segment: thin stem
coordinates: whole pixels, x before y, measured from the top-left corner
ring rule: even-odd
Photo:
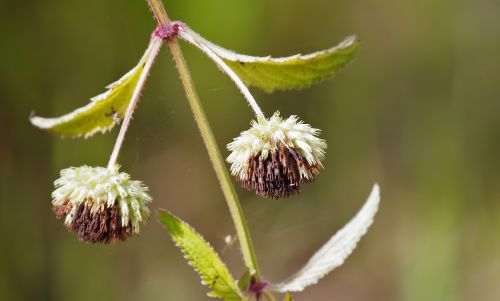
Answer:
[[[217,177],[219,181],[233,220],[239,240],[244,261],[247,267],[257,280],[260,280],[260,273],[251,239],[241,206],[230,177],[225,166],[224,160],[218,147],[214,136],[198,97],[188,68],[177,40],[173,39],[168,43],[181,78],[186,94],[189,103],[211,161]],[[159,25],[165,24],[169,25],[170,21],[161,3],[161,0],[148,0],[148,3],[156,18]]]
[[[188,69],[179,45],[175,39],[168,43],[178,69],[188,100],[197,123],[210,158],[224,194],[232,217],[235,224],[238,237],[240,242],[244,260],[248,268],[251,269],[257,279],[260,279],[260,274],[257,263],[248,229],[241,206],[230,177],[224,164],[224,160],[216,143],[215,138],[207,120],[206,116],[197,95]]]
[[[247,267],[256,279],[260,279],[260,273],[247,224],[237,195],[228,173],[224,164],[224,160],[218,147],[204,111],[197,94],[188,68],[180,47],[175,38],[168,43],[178,71],[190,106],[208,152],[209,157],[216,174],[219,181],[232,217],[240,243],[244,261]],[[155,15],[164,18],[156,21],[160,24],[170,24],[167,14],[160,4],[162,0],[148,0],[148,4]]]
[[[197,34],[185,26],[181,26],[179,34],[183,38],[191,43],[196,46],[219,66],[233,81],[237,86],[242,93],[253,110],[258,117],[265,118],[264,114],[258,105],[255,99],[246,86],[235,72],[217,55],[208,47],[203,43],[196,38]]]
[[[113,168],[116,163],[122,145],[133,114],[136,106],[140,98],[140,96],[152,66],[153,66],[155,59],[164,41],[158,38],[153,35],[149,46],[147,52],[147,58],[144,64],[142,72],[139,78],[131,99],[126,111],[116,142],[108,163],[108,168]]]
[[[148,4],[148,5],[153,13],[154,16],[157,24],[161,27],[166,27],[170,22],[166,13],[165,9],[161,0],[147,0]]]

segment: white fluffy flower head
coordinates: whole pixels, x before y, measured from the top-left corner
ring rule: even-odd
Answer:
[[[140,225],[148,219],[150,212],[146,205],[152,200],[147,192],[147,188],[139,181],[133,181],[128,174],[119,171],[119,165],[112,168],[82,166],[80,167],[72,167],[65,169],[60,172],[61,177],[54,182],[56,188],[52,194],[52,204],[58,218],[65,218],[65,224],[71,230],[77,233],[81,240],[92,243],[104,243],[122,240],[139,232]]]
[[[231,166],[231,172],[248,190],[255,190],[260,196],[277,198],[297,194],[301,182],[310,182],[323,167],[321,160],[325,157],[326,141],[317,137],[320,131],[300,121],[298,117],[293,115],[286,119],[281,118],[278,111],[269,119],[260,118],[256,121],[252,121],[250,129],[243,132],[229,144],[228,148],[231,152],[227,159]]]

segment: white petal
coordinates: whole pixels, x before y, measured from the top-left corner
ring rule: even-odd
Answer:
[[[129,210],[128,205],[126,201],[122,199],[122,200],[119,201],[119,206],[121,213],[121,217],[122,227],[126,227],[128,225],[129,219]]]

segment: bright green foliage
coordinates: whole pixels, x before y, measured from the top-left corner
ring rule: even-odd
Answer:
[[[237,283],[230,274],[227,268],[218,255],[204,238],[186,223],[182,221],[167,211],[162,210],[158,213],[160,222],[164,225],[171,235],[176,244],[180,247],[190,265],[192,265],[201,277],[202,283],[212,289],[207,296],[219,298],[229,301],[246,300],[242,295],[238,287]]]
[[[285,301],[294,301],[293,297],[291,293],[287,293],[285,296]]]
[[[246,84],[250,86],[254,86],[270,93],[276,90],[299,89],[304,88],[332,76],[349,63],[354,58],[360,47],[360,43],[355,36],[348,37],[336,46],[326,50],[320,51],[305,55],[295,55],[287,57],[275,58],[270,56],[264,57],[253,56],[242,54],[226,49],[207,40],[197,33],[187,27],[181,27],[180,34],[181,38],[197,47],[209,56],[212,54],[218,56]]]
[[[360,46],[359,41],[354,37],[349,37],[337,46],[326,50],[306,55],[299,55],[283,58],[255,58],[255,60],[245,59],[231,60],[224,58],[225,63],[229,65],[233,70],[247,85],[256,87],[270,93],[276,90],[299,89],[304,88],[321,81],[332,76],[349,63],[355,56]]]
[[[105,132],[109,130],[122,119],[124,115],[145,65],[146,60],[151,53],[149,47],[137,66],[136,66],[117,81],[107,86],[108,90],[104,93],[92,98],[90,103],[67,114],[56,118],[44,118],[33,115],[30,119],[33,125],[62,136],[78,137],[83,136],[86,138],[91,136],[97,132]]]

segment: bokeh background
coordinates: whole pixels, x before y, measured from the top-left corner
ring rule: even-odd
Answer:
[[[281,56],[327,48],[353,33],[363,41],[358,59],[334,79],[301,91],[254,94],[267,114],[279,110],[285,115],[296,114],[322,131],[329,145],[325,170],[313,185],[304,186],[300,197],[277,201],[260,199],[238,188],[264,275],[270,281],[280,281],[301,267],[312,253],[352,217],[361,206],[376,180],[382,187],[382,204],[374,225],[346,264],[306,291],[295,296],[297,300],[421,301],[500,300],[500,42],[500,2],[495,0],[383,0],[379,1],[273,0],[236,1],[232,0],[165,0],[170,17],[184,21],[201,34],[225,47],[249,54]],[[79,242],[51,213],[50,194],[60,169],[84,164],[106,165],[118,130],[86,140],[60,139],[32,127],[27,120],[32,110],[43,116],[57,116],[82,105],[133,66],[143,53],[154,25],[145,1],[101,0],[76,1],[72,0],[12,1],[1,0],[0,5],[0,273],[0,300],[207,300],[206,290],[154,217],[138,237],[113,246],[92,246]],[[164,47],[155,66],[128,135],[120,160],[124,170],[147,183],[155,199],[151,209],[167,208],[193,225],[213,244],[237,277],[244,271],[237,243],[226,245],[224,237],[235,234],[227,209],[168,52]],[[231,81],[199,52],[183,43],[189,66],[221,149],[248,126],[253,114]]]

